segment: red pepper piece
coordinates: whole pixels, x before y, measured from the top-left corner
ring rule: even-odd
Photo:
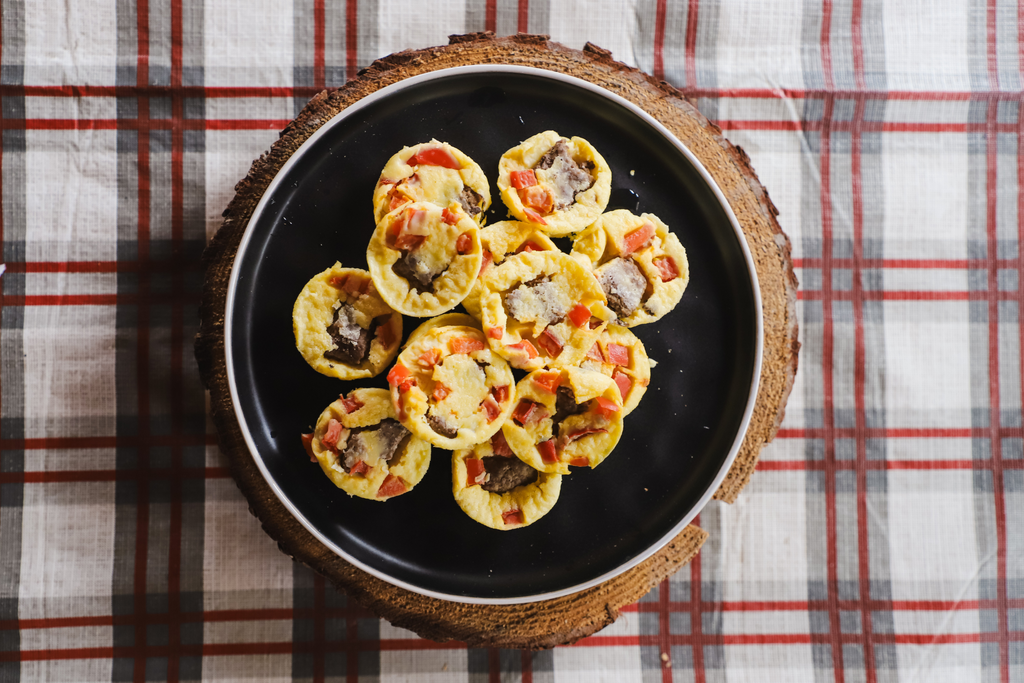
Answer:
[[[556,357],[562,352],[563,344],[554,335],[549,329],[545,329],[542,333],[536,340],[539,346],[551,357]]]
[[[530,422],[532,418],[535,418],[539,404],[527,399],[522,399],[518,404],[512,415],[513,420],[524,426]]]
[[[352,276],[354,277],[348,277],[343,286],[344,291],[353,294],[360,295],[366,292],[369,286],[370,280],[365,278]]]
[[[460,170],[462,166],[452,153],[442,147],[431,147],[420,150],[409,158],[406,163],[411,166],[420,165],[427,165],[444,167],[455,170]]]
[[[444,399],[451,392],[443,384],[439,382],[435,386],[434,390],[431,395],[432,400],[438,402]]]
[[[541,214],[545,214],[550,213],[554,205],[554,201],[552,196],[548,190],[538,185],[518,190],[518,194],[524,207],[535,210]]]
[[[467,473],[467,480],[465,485],[468,487],[485,483],[486,477],[485,468],[482,459],[474,458],[467,458],[465,462]]]
[[[589,322],[591,317],[591,313],[589,309],[581,304],[577,304],[568,314],[569,319],[576,328],[582,328],[585,323]]]
[[[469,233],[461,233],[456,241],[456,250],[458,254],[463,255],[469,253],[472,248],[472,238]]]
[[[481,404],[481,406],[485,411],[487,415],[487,423],[493,422],[500,414],[501,412],[500,406],[497,404],[492,396],[488,396]]]
[[[377,325],[376,335],[380,340],[382,344],[385,348],[390,348],[396,341],[390,320],[390,316],[381,316],[385,319]]]
[[[541,251],[545,250],[530,239],[519,246],[515,251],[516,254],[527,252],[534,252]]]
[[[412,386],[415,386],[416,382],[408,368],[400,364],[396,364],[389,372],[387,378],[390,385],[398,387],[400,393],[404,393],[409,390]]]
[[[491,441],[492,448],[495,454],[496,455],[504,457],[512,457],[514,454],[507,442],[507,441],[502,430],[500,430],[492,436]]]
[[[336,448],[338,439],[340,438],[343,428],[342,424],[334,418],[331,418],[328,423],[327,429],[321,439],[321,443],[325,446],[333,450]]]
[[[301,437],[302,443],[305,450],[309,457],[311,462],[318,462],[318,461],[313,452],[312,446],[313,436],[312,432],[307,434],[302,434]]]
[[[599,345],[596,341],[590,348],[587,353],[586,356],[588,359],[600,362],[604,362],[604,358]]]
[[[622,257],[628,256],[646,245],[655,233],[655,228],[653,224],[649,223],[644,223],[641,227],[634,230],[624,236],[623,243]]]
[[[621,408],[612,401],[602,396],[595,398],[594,413],[609,419],[614,414],[619,412]]]
[[[407,234],[401,234],[395,241],[394,245],[395,249],[405,251],[414,251],[425,242],[427,236]]]
[[[347,414],[354,412],[365,405],[356,398],[349,398],[343,395],[339,397]]]
[[[629,376],[616,370],[613,374],[612,378],[620,391],[620,395],[624,401],[632,386],[632,381]]]
[[[452,354],[467,354],[476,351],[485,349],[486,345],[482,340],[469,337],[458,337],[453,339],[448,343]]]
[[[339,289],[343,289],[346,283],[349,278],[348,274],[340,276],[334,276],[329,279],[329,284],[333,287]]]
[[[522,512],[516,508],[515,510],[511,510],[502,512],[502,518],[505,525],[521,525],[525,523]]]
[[[359,460],[350,468],[349,474],[356,476],[366,476],[364,475],[371,470],[365,461]]]
[[[396,180],[383,177],[382,176],[378,182],[378,186],[393,185],[397,183]]]
[[[538,353],[535,347],[527,340],[522,340],[521,342],[509,345],[505,348],[515,351],[522,351],[526,353],[528,359],[532,359],[538,357]]]
[[[503,328],[495,327],[489,327],[486,332],[487,337],[492,339],[499,340],[503,338],[504,332]]]
[[[483,257],[481,262],[481,266],[478,274],[483,272],[493,261],[493,257],[492,253],[488,250],[483,250]]]
[[[558,456],[553,439],[549,439],[538,444],[537,445],[537,449],[541,456],[542,461],[546,463],[553,463],[558,462]]]
[[[409,199],[403,195],[401,195],[393,190],[389,194],[389,203],[388,212],[393,211],[405,204],[409,203]]]
[[[542,225],[547,225],[546,221],[542,218],[540,214],[529,208],[524,208],[524,213],[530,222]]]
[[[555,393],[560,383],[560,375],[557,371],[552,373],[538,373],[534,375],[532,381],[539,387],[549,393]]]
[[[629,366],[629,347],[615,343],[611,343],[606,346],[609,360],[612,364],[619,366]]]
[[[398,477],[389,473],[377,491],[376,497],[381,498],[387,498],[396,496],[404,493],[408,491],[408,487],[405,481]]]
[[[458,214],[449,210],[448,208],[444,208],[442,212],[442,221],[449,225],[453,225],[457,223],[459,219]]]
[[[663,282],[669,282],[679,277],[679,271],[675,261],[670,257],[664,256],[653,260],[653,264],[658,270],[661,278]]]
[[[492,388],[490,393],[499,404],[504,403],[508,400],[510,392],[509,389],[510,389],[509,385],[504,385],[502,386],[496,386]]]
[[[536,176],[532,169],[526,169],[528,170],[516,171],[512,171],[510,174],[510,183],[514,189],[523,189],[537,184]]]
[[[441,355],[440,349],[435,348],[427,351],[420,355],[416,362],[425,369],[429,369],[434,367],[440,359]]]
[[[582,467],[589,466],[590,462],[588,458],[584,457],[578,457],[570,460],[569,463],[570,465],[578,467]]]

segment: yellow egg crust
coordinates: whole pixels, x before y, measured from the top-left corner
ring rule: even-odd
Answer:
[[[416,202],[405,206],[385,216],[377,225],[368,245],[367,258],[370,274],[382,298],[393,308],[403,314],[416,317],[430,317],[444,312],[459,304],[472,288],[480,268],[482,256],[478,225],[458,208],[450,213],[457,221],[453,224],[446,223],[441,216],[448,210],[428,202]],[[426,211],[430,233],[415,251],[416,257],[441,271],[433,281],[433,291],[418,292],[407,279],[395,273],[392,267],[403,256],[403,252],[388,245],[388,230],[397,222],[402,220],[405,212]],[[470,242],[465,254],[458,254],[456,246],[459,236],[469,234]]]
[[[491,348],[508,360],[513,367],[529,371],[544,367],[576,365],[583,358],[607,323],[615,319],[615,313],[607,307],[603,290],[593,276],[576,261],[561,252],[524,252],[507,257],[501,264],[487,269],[480,277],[481,293],[480,305],[481,323]],[[536,315],[523,314],[526,308],[536,302],[528,302],[519,313],[523,320],[510,316],[507,303],[509,293],[538,278],[548,278],[554,286],[551,291],[557,298],[557,304],[569,311],[579,304],[590,310],[590,319],[577,328],[568,314],[550,325],[543,313]],[[539,339],[542,335],[555,337],[564,346],[553,354],[549,339]]]
[[[580,364],[581,368],[600,372],[614,380],[618,372],[628,378],[630,386],[623,399],[622,417],[628,416],[638,404],[645,393],[650,382],[651,370],[650,362],[642,341],[626,328],[611,323],[603,332]],[[618,365],[612,359],[609,348],[613,343],[626,347],[629,358],[627,365]]]
[[[436,327],[451,326],[465,326],[480,329],[480,324],[478,320],[470,315],[458,312],[449,312],[430,319],[420,324],[409,336],[402,346],[403,349],[408,347],[423,335]]]
[[[468,449],[455,450],[452,459],[452,485],[454,498],[459,506],[471,519],[491,528],[504,531],[529,526],[549,512],[558,500],[561,486],[561,474],[540,472],[536,481],[499,494],[484,490],[480,485],[468,485],[466,460],[472,458],[497,457],[489,440]],[[518,523],[512,514],[517,510],[522,521]]]
[[[397,496],[393,495],[378,495],[382,485],[389,477],[401,479],[405,484],[405,493],[412,489],[423,478],[430,464],[431,445],[413,434],[406,436],[389,464],[379,459],[374,463],[368,463],[369,469],[364,475],[355,475],[345,471],[338,450],[329,448],[323,444],[322,439],[332,418],[340,423],[344,429],[338,445],[348,441],[350,429],[375,425],[388,418],[397,419],[388,391],[380,388],[361,388],[352,390],[347,397],[343,396],[329,405],[319,417],[313,435],[312,450],[322,470],[334,484],[350,495],[371,500],[383,501]],[[363,404],[351,412],[346,411],[345,398]]]
[[[484,172],[470,157],[451,145],[433,139],[429,142],[406,147],[391,157],[383,169],[373,194],[374,221],[378,224],[385,215],[404,203],[426,201],[443,207],[460,206],[459,197],[465,187],[469,187],[482,197],[479,213],[469,216],[480,225],[484,224],[486,212],[491,204],[489,185]],[[463,168],[457,170],[441,166],[424,164],[410,165],[407,161],[421,150],[439,147],[451,153]]]
[[[688,263],[685,250],[674,233],[655,215],[646,213],[636,216],[627,210],[614,210],[603,215],[575,239],[571,256],[582,264],[587,265],[598,275],[605,264],[623,254],[625,236],[649,223],[654,226],[654,235],[647,246],[629,254],[639,267],[648,283],[641,305],[627,317],[619,320],[618,324],[631,327],[656,321],[672,310],[680,301],[689,279]],[[664,281],[656,261],[665,258],[672,259],[679,275],[668,282]]]
[[[516,253],[521,247],[530,251],[560,251],[551,239],[535,224],[517,221],[502,221],[481,229],[480,238],[484,254],[480,273],[486,272],[491,265],[503,262],[507,255]],[[463,307],[475,318],[480,319],[480,300],[481,290],[478,282],[462,302]]]
[[[598,372],[577,368],[570,367],[532,372],[519,382],[516,389],[517,399],[511,418],[502,425],[502,430],[511,449],[520,459],[541,472],[567,474],[570,465],[596,467],[611,453],[621,436],[623,424],[622,404],[618,389],[610,378]],[[591,401],[586,412],[566,417],[562,422],[559,434],[555,434],[552,417],[556,412],[556,390],[550,390],[544,386],[557,373],[559,386],[566,385],[572,388],[579,405]],[[539,404],[524,425],[519,422],[519,404],[524,401]],[[545,458],[538,446],[551,439],[555,448],[555,460]],[[598,409],[597,400],[599,396],[615,406],[610,415],[604,417]],[[585,428],[605,429],[606,432],[587,434],[572,441],[566,437]]]
[[[488,348],[480,330],[466,326],[447,326],[430,329],[403,350],[388,375],[392,399],[400,422],[416,435],[438,447],[452,450],[470,447],[491,437],[508,417],[515,403],[515,382],[511,369],[505,360]],[[453,436],[446,436],[432,427],[430,421],[440,422],[455,432]]]
[[[549,130],[533,136],[505,153],[499,161],[499,173],[497,184],[501,198],[513,215],[520,220],[535,223],[550,236],[564,236],[582,230],[592,223],[603,212],[609,201],[612,176],[610,168],[605,160],[590,143],[580,137],[564,138],[556,132]],[[553,211],[540,217],[542,222],[531,219],[515,187],[511,187],[511,172],[533,169],[539,161],[560,139],[566,140],[573,160],[577,162],[590,162],[594,164],[592,175],[595,181],[590,188],[577,194],[574,203],[566,209]],[[534,169],[538,185],[545,186],[547,171],[542,169]]]
[[[374,377],[390,363],[397,353],[402,336],[403,317],[384,302],[366,270],[342,267],[337,261],[333,266],[310,279],[304,287],[293,305],[293,330],[296,346],[308,364],[319,373],[344,380]],[[339,302],[351,305],[355,310],[355,321],[364,329],[369,329],[374,319],[389,315],[388,331],[383,324],[378,326],[365,359],[358,367],[325,358],[324,353],[336,348],[327,330],[332,323],[335,309]],[[358,281],[366,289],[361,295],[351,283]],[[349,283],[347,290],[343,283]]]

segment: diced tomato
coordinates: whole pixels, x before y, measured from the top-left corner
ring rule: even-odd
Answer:
[[[348,277],[346,282],[344,283],[343,288],[347,293],[359,295],[365,293],[369,287],[370,281],[369,279],[360,277]]]
[[[641,227],[634,230],[624,236],[623,241],[623,247],[621,256],[625,257],[633,253],[647,244],[650,239],[655,235],[655,228],[653,224],[649,223],[644,223]]]
[[[537,386],[546,391],[553,394],[555,393],[560,383],[560,375],[557,371],[552,373],[538,373],[534,375],[532,380]]]
[[[393,211],[410,201],[406,196],[400,194],[393,190],[389,194],[389,201],[388,212]]]
[[[546,221],[541,217],[541,215],[529,208],[524,208],[524,213],[530,222],[542,225],[547,225]]]
[[[588,458],[584,457],[578,457],[570,460],[569,464],[573,466],[580,467],[589,466],[590,462]]]
[[[390,320],[390,316],[382,316],[385,320],[379,323],[376,330],[376,335],[380,340],[382,344],[385,348],[390,348],[396,340]]]
[[[379,488],[376,495],[379,498],[384,498],[393,497],[404,493],[408,491],[408,487],[405,481],[399,477],[389,473]]]
[[[498,430],[492,437],[491,440],[492,449],[496,455],[504,457],[512,457],[514,454],[507,442],[507,441],[502,430]]]
[[[483,272],[493,261],[493,257],[492,253],[488,250],[483,250],[483,257],[481,263],[480,269],[478,274]]]
[[[604,362],[604,358],[599,345],[596,341],[590,348],[587,353],[586,356],[588,359],[600,362]]]
[[[581,304],[577,304],[568,314],[569,319],[575,327],[580,328],[590,320],[591,314],[590,310]]]
[[[536,340],[539,346],[551,357],[557,357],[561,352],[563,345],[553,333],[549,329],[545,329],[542,333]]]
[[[603,417],[608,418],[620,411],[620,406],[616,405],[613,401],[602,396],[595,398],[595,403],[594,412]]]
[[[503,385],[501,386],[496,386],[491,389],[491,394],[499,404],[504,403],[509,399],[510,389],[509,385]]]
[[[431,147],[422,149],[408,159],[406,163],[411,166],[420,165],[424,165],[439,166],[455,170],[460,170],[462,166],[452,153],[442,147]]]
[[[520,342],[515,344],[507,345],[506,348],[515,351],[522,351],[526,353],[528,359],[532,359],[538,357],[538,353],[535,347],[527,340],[523,340]]]
[[[601,428],[585,428],[567,434],[565,438],[567,444],[585,436],[591,434],[607,433],[607,429]]]
[[[405,251],[414,251],[425,242],[426,237],[421,235],[416,235],[404,234],[395,239],[394,247],[398,250]]]
[[[451,392],[442,383],[438,382],[435,386],[434,390],[431,395],[432,399],[436,402],[443,400]]]
[[[537,445],[537,449],[541,456],[543,462],[548,463],[553,463],[558,462],[558,453],[557,455],[555,444],[553,439],[549,439],[538,444]]]
[[[391,185],[396,184],[396,180],[383,177],[382,176],[378,182],[378,186]]]
[[[493,339],[498,340],[502,339],[504,334],[504,329],[497,327],[489,327],[486,332],[487,337]]]
[[[349,398],[341,394],[340,399],[347,414],[354,412],[365,405],[356,398]]]
[[[536,176],[532,169],[526,169],[528,170],[516,171],[512,171],[510,174],[510,182],[513,188],[517,189],[523,189],[537,184]]]
[[[343,289],[349,277],[348,273],[344,275],[331,277],[329,280],[329,284],[333,287],[339,289]]]
[[[305,450],[309,457],[311,462],[318,462],[318,461],[313,452],[312,446],[313,436],[312,432],[307,434],[302,434],[301,437],[302,443]]]
[[[543,251],[544,249],[531,240],[528,240],[522,244],[516,249],[515,253],[517,254],[527,252]]]
[[[458,214],[449,210],[448,208],[444,208],[442,212],[442,221],[449,225],[453,225],[457,223],[459,219]]]
[[[489,423],[494,421],[501,413],[501,408],[492,396],[488,396],[481,404],[481,406],[485,411],[487,415],[487,422]]]
[[[467,354],[476,351],[485,349],[486,345],[482,340],[470,337],[456,337],[449,342],[449,347],[452,354]]]
[[[389,372],[387,376],[387,380],[391,386],[397,386],[400,393],[404,393],[417,383],[408,368],[400,364],[396,364]]]
[[[535,416],[538,411],[539,404],[527,399],[522,399],[513,412],[512,417],[515,421],[524,426],[530,422]]]
[[[620,391],[620,395],[624,401],[632,386],[632,381],[629,376],[622,372],[614,371],[612,378]]]
[[[458,254],[463,255],[467,254],[472,248],[472,238],[469,233],[461,233],[456,241],[456,250]]]
[[[629,366],[629,348],[625,346],[615,343],[611,343],[606,346],[609,360],[612,364],[620,366]]]
[[[466,458],[465,462],[467,473],[467,477],[466,486],[468,487],[485,483],[486,477],[485,468],[482,459],[476,458]]]
[[[535,210],[541,214],[545,214],[550,213],[554,205],[554,201],[550,192],[545,188],[538,185],[533,186],[518,190],[518,194],[524,207]]]
[[[521,510],[516,509],[502,512],[502,518],[505,525],[521,525],[525,523]]]
[[[342,434],[343,426],[340,422],[333,418],[331,418],[328,423],[327,429],[321,439],[321,443],[332,450],[336,448],[338,440]]]
[[[364,475],[371,470],[365,461],[359,460],[350,468],[349,474],[356,476],[366,476]]]
[[[425,369],[429,369],[434,367],[440,359],[441,355],[440,349],[435,348],[427,351],[420,355],[416,362]]]
[[[653,264],[658,270],[661,278],[663,282],[669,282],[679,277],[679,272],[676,263],[671,257],[665,256],[653,260]]]

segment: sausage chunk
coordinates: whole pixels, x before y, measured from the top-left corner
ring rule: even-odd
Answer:
[[[428,413],[426,416],[426,421],[433,431],[447,438],[455,438],[458,433],[458,428],[452,425],[442,418]]]
[[[393,272],[409,282],[410,287],[421,293],[433,290],[433,282],[439,274],[430,272],[424,261],[418,258],[411,252],[406,252],[392,266]]]
[[[481,205],[483,200],[482,196],[471,188],[466,185],[459,196],[458,201],[466,213],[471,216],[475,216],[481,212]]]
[[[616,258],[600,267],[595,274],[607,297],[609,307],[621,318],[629,317],[640,305],[647,286],[647,280],[635,262],[631,259]]]
[[[350,305],[343,303],[335,310],[332,323],[327,327],[327,331],[336,348],[326,351],[323,356],[329,360],[350,365],[357,366],[364,361],[369,349],[372,331],[360,327],[355,321],[355,311]]]
[[[505,295],[505,303],[510,316],[521,322],[539,322],[546,326],[565,317],[570,309],[570,302],[567,296],[557,285],[546,278],[542,277],[528,283],[522,284]]]
[[[520,486],[535,482],[538,478],[538,471],[515,457],[487,456],[482,459],[485,470],[489,476],[486,482],[481,485],[484,490],[499,494],[508,492]]]
[[[378,458],[388,463],[393,459],[401,443],[410,432],[395,419],[389,418],[382,420],[379,424],[365,428],[354,428],[349,437],[347,447],[343,453],[345,470],[349,471],[358,460],[366,460],[374,455],[375,450]]]
[[[581,164],[572,159],[567,142],[562,138],[547,152],[541,157],[535,168],[549,171],[546,178],[548,187],[553,197],[555,210],[564,210],[573,204],[577,194],[590,188],[595,183],[590,171],[594,164],[587,162]]]

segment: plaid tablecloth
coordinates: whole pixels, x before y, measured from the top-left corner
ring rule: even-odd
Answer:
[[[330,680],[361,681],[1024,681],[1024,489],[1022,231],[1024,8],[1011,0],[575,0],[346,0],[218,0],[1,0],[2,321],[0,350],[0,681]],[[373,617],[280,553],[249,513],[216,447],[192,350],[201,277],[199,257],[238,181],[313,93],[345,82],[374,59],[397,50],[445,43],[449,34],[485,30],[544,33],[577,49],[588,40],[682,89],[746,151],[780,211],[801,279],[801,363],[783,428],[736,505],[713,503],[698,518],[711,537],[695,561],[627,611],[613,626],[573,646],[533,654],[427,642]]]

